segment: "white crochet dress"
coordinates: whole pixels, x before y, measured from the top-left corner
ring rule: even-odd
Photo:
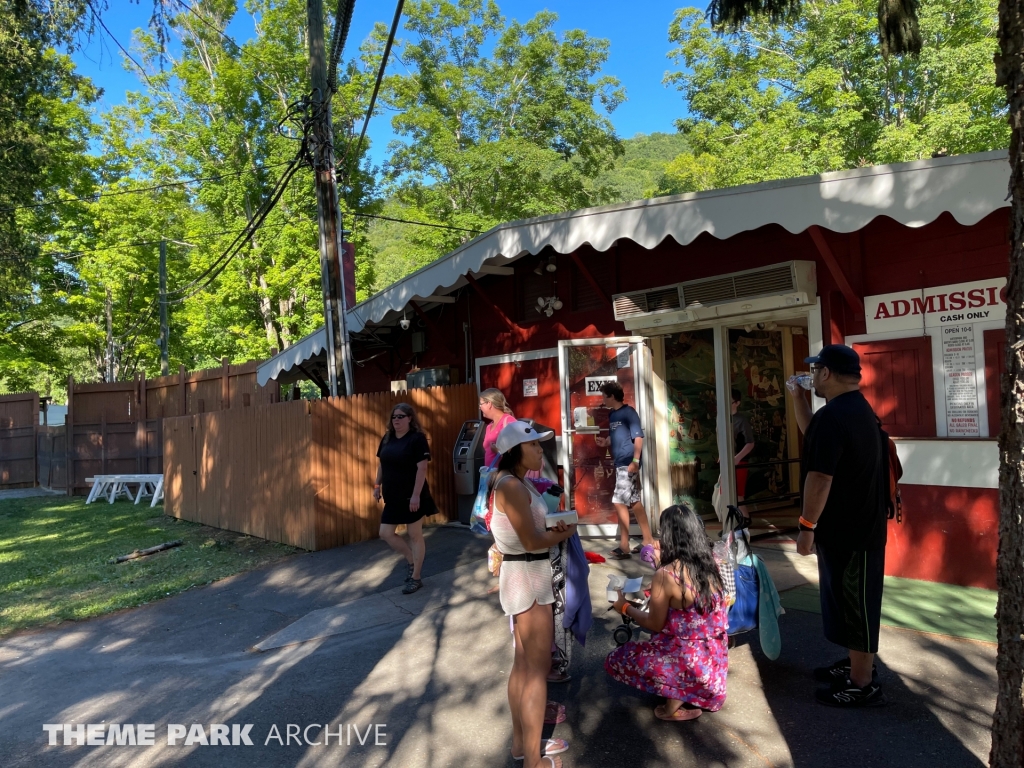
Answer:
[[[550,549],[534,553],[548,555],[547,559],[530,561],[502,561],[500,573],[500,601],[505,614],[511,616],[525,612],[534,604],[547,605],[555,602],[552,584],[552,572],[550,562]],[[491,522],[491,531],[498,548],[503,555],[527,553],[510,521],[495,501],[494,512]],[[531,492],[531,511],[537,531],[544,531],[547,506],[532,484],[524,483]],[[504,479],[498,482],[508,482]]]

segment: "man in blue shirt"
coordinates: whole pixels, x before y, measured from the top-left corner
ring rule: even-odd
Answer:
[[[629,512],[633,512],[641,531],[642,545],[636,549],[644,560],[653,565],[654,543],[649,522],[641,500],[640,463],[644,435],[638,414],[634,408],[623,403],[624,395],[621,385],[617,382],[607,382],[601,388],[605,407],[610,409],[608,438],[595,438],[599,447],[611,446],[616,476],[615,488],[612,500],[618,519],[619,546],[610,553],[614,559],[629,559],[631,555],[629,540]]]

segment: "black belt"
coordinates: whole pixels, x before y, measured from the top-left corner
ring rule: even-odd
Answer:
[[[524,553],[522,554],[503,554],[501,559],[505,562],[512,561],[523,561],[527,562],[540,561],[546,561],[550,559],[549,553]]]

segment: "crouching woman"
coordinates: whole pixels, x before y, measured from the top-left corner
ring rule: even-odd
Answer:
[[[678,505],[664,510],[661,516],[660,568],[655,573],[648,610],[642,611],[627,602],[621,591],[613,607],[652,633],[650,641],[625,643],[606,657],[605,669],[613,678],[629,686],[664,697],[667,701],[653,711],[658,719],[680,721],[698,718],[703,710],[718,711],[725,702],[728,659],[726,630],[728,621],[724,586],[701,520],[688,506]]]

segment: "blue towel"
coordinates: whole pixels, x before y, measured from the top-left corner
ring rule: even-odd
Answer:
[[[578,534],[574,534],[566,540],[565,561],[566,583],[566,608],[563,620],[563,627],[570,630],[580,645],[585,645],[586,635],[592,623],[592,607],[588,582],[589,578],[590,566],[587,560]]]
[[[775,660],[780,656],[782,642],[778,618],[784,611],[781,605],[779,596],[767,568],[762,559],[755,555],[750,556],[757,571],[759,584],[759,598],[758,615],[759,637],[762,650],[770,660]]]

